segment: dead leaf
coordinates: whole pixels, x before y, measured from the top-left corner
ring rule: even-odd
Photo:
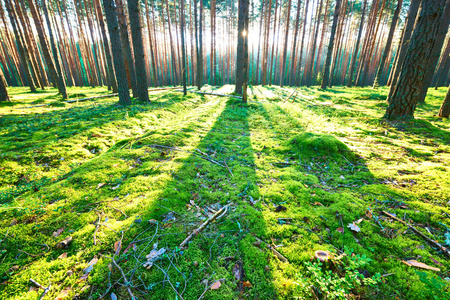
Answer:
[[[233,273],[236,279],[238,280],[242,279],[240,277],[240,269],[238,264],[234,264],[236,265],[233,268]]]
[[[424,269],[432,270],[436,271],[440,271],[440,269],[439,268],[435,268],[427,265],[423,263],[419,262],[415,260],[410,260],[406,261],[403,261],[401,262],[409,266],[412,266]]]
[[[55,300],[62,300],[68,297],[69,295],[70,290],[71,292],[71,288],[69,287],[64,289],[56,296]]]
[[[93,270],[93,266],[98,262],[98,260],[95,256],[89,263],[87,267],[83,270],[84,274],[80,277],[79,281],[81,281],[87,279],[87,278],[92,270]]]
[[[57,231],[53,232],[52,236],[55,237],[57,237],[65,230],[62,228],[58,229]]]
[[[358,220],[354,222],[354,224],[358,224],[362,222],[364,219],[362,218],[360,219],[358,219]]]
[[[340,228],[335,229],[342,234],[344,234],[344,228],[342,227],[338,227]]]
[[[111,188],[111,190],[115,190],[120,187],[120,184],[116,185],[116,186]]]
[[[216,281],[211,287],[210,289],[213,290],[217,290],[219,287],[220,289],[221,283],[220,281]]]
[[[116,295],[112,292],[111,295],[111,300],[117,300],[118,299]]]
[[[131,247],[133,247],[133,249],[135,249],[135,245],[136,244],[130,243],[124,251],[123,254],[126,254],[128,252]]]
[[[315,202],[310,205],[319,206],[325,206],[321,203],[319,202]]]
[[[96,189],[98,190],[99,189],[105,185],[107,184],[105,183],[99,183]]]
[[[67,257],[67,252],[64,253],[57,257],[59,258],[56,259],[63,259]]]
[[[369,210],[367,210],[365,214],[368,218],[372,218],[372,212]]]
[[[361,231],[359,227],[354,223],[349,223],[347,227],[351,229],[351,230],[355,232],[359,232]]]
[[[119,255],[121,248],[121,241],[116,241],[114,245],[115,255]]]
[[[248,287],[248,288],[252,287],[252,284],[248,281],[244,281],[243,284],[244,287]]]

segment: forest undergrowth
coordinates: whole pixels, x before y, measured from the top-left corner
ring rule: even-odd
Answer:
[[[150,104],[136,102],[128,107],[117,106],[117,97],[67,104],[60,100],[54,88],[41,93],[28,93],[25,88],[10,88],[11,103],[0,103],[0,299],[38,299],[46,292],[45,299],[298,299],[449,299],[450,263],[445,254],[400,222],[387,216],[384,211],[396,216],[441,245],[450,246],[450,120],[435,117],[447,89],[430,89],[425,103],[418,107],[415,121],[389,123],[381,119],[386,108],[387,88],[298,88],[290,98],[294,88],[250,86],[248,105],[235,99],[169,91],[150,92]],[[106,88],[68,89],[72,99],[107,94]],[[204,222],[214,216],[218,217],[192,237],[186,248],[179,245]],[[320,264],[313,258],[316,250],[329,251],[330,260]],[[202,91],[232,93],[233,85],[216,88],[205,86]],[[413,267],[414,261],[423,263],[428,269]],[[30,279],[42,285],[39,289]]]

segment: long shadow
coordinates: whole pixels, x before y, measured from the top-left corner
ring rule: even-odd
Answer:
[[[41,168],[44,173],[60,167],[63,163],[69,162],[73,159],[79,159],[79,154],[74,152],[79,145],[76,141],[84,141],[83,147],[96,156],[106,149],[100,149],[108,146],[108,142],[114,144],[115,138],[106,130],[106,135],[99,133],[93,134],[102,137],[109,136],[105,144],[90,143],[90,132],[93,128],[107,128],[109,124],[146,112],[167,112],[182,101],[182,97],[172,97],[166,95],[147,105],[134,105],[126,108],[113,104],[96,103],[67,109],[47,112],[30,116],[16,115],[8,115],[0,118],[0,127],[4,130],[0,137],[3,144],[0,148],[2,151],[1,156],[3,160],[27,166],[30,171],[37,167]],[[11,185],[0,193],[0,204],[7,202],[30,190],[36,191],[48,184],[54,182],[47,178],[30,178],[26,168],[21,171],[13,170],[6,166],[0,169],[0,174],[6,175],[0,181],[0,186]],[[68,174],[60,174],[60,178],[65,178]],[[72,156],[66,152],[73,153]]]
[[[206,228],[192,239],[188,246],[179,257],[177,266],[171,266],[171,260],[162,262],[147,275],[144,286],[151,286],[156,283],[161,283],[158,288],[154,287],[150,299],[175,298],[174,288],[163,281],[168,278],[173,282],[181,283],[178,292],[182,293],[184,281],[190,286],[183,295],[184,299],[196,299],[205,291],[204,279],[208,280],[210,286],[214,281],[224,278],[221,289],[216,291],[208,291],[206,299],[237,299],[242,292],[254,298],[271,299],[276,297],[270,274],[265,271],[267,253],[252,245],[255,239],[251,234],[262,238],[267,234],[261,211],[252,207],[249,203],[260,198],[255,168],[254,155],[250,139],[250,130],[247,118],[250,113],[247,106],[241,106],[229,102],[209,131],[196,146],[199,152],[184,159],[180,168],[171,175],[172,180],[167,183],[157,202],[146,208],[142,215],[143,219],[164,219],[171,210],[175,212],[176,220],[166,233],[174,233],[161,240],[168,249],[175,249],[187,235],[199,226],[198,217],[202,222],[206,217],[206,206],[217,210],[224,205],[230,204],[228,212],[222,219]],[[233,270],[241,261],[245,275],[239,280],[233,275]],[[194,213],[186,213],[186,205],[191,205],[190,209],[195,210],[195,205],[202,208]],[[249,289],[242,286],[243,281],[252,282],[253,288]],[[195,260],[199,266],[193,265]]]

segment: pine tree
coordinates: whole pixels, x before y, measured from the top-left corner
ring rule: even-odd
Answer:
[[[119,100],[119,104],[123,105],[127,105],[131,104],[131,102],[125,69],[125,65],[119,31],[119,26],[117,18],[116,8],[113,0],[103,0],[103,4],[109,33],[114,65],[116,79],[118,86]]]
[[[237,41],[236,62],[236,66],[235,93],[240,94],[245,94],[246,91],[242,89],[246,89],[248,80],[248,33],[249,11],[249,0],[239,0],[238,15],[238,28]],[[242,101],[246,102],[245,96]]]
[[[149,102],[148,90],[148,86],[146,68],[144,49],[143,42],[143,38],[141,28],[140,15],[139,0],[128,0],[128,8],[131,27],[135,65],[136,79],[136,86],[137,92],[136,96],[140,101]]]
[[[338,20],[341,1],[342,0],[336,0],[336,4],[334,14],[333,21],[331,29],[331,34],[329,43],[328,48],[326,60],[324,68],[323,77],[321,85],[321,89],[325,89],[328,85],[329,81],[330,71],[331,59],[333,51],[335,35],[336,33],[336,29]]]
[[[416,107],[420,100],[419,88],[425,79],[427,65],[440,24],[446,0],[422,0],[421,10],[415,26],[400,74],[396,85],[391,86],[392,92],[387,100],[389,104],[384,117],[390,120],[401,119],[408,119],[412,118]]]

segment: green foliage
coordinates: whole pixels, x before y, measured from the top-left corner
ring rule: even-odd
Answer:
[[[321,299],[348,299],[349,293],[363,286],[369,286],[374,287],[377,283],[381,282],[381,276],[379,273],[367,278],[361,273],[359,271],[371,262],[372,260],[364,255],[355,255],[352,248],[351,250],[345,247],[344,256],[339,257],[339,259],[333,259],[328,263],[332,264],[334,270],[330,270],[330,264],[319,262],[306,262],[307,278],[303,280],[303,285],[311,286],[311,287]]]
[[[416,271],[416,273],[419,277],[420,281],[424,284],[424,288],[421,292],[421,296],[425,299],[442,300],[450,300],[450,291],[448,283],[446,283],[441,279],[434,276],[430,276],[425,272],[420,272]]]

